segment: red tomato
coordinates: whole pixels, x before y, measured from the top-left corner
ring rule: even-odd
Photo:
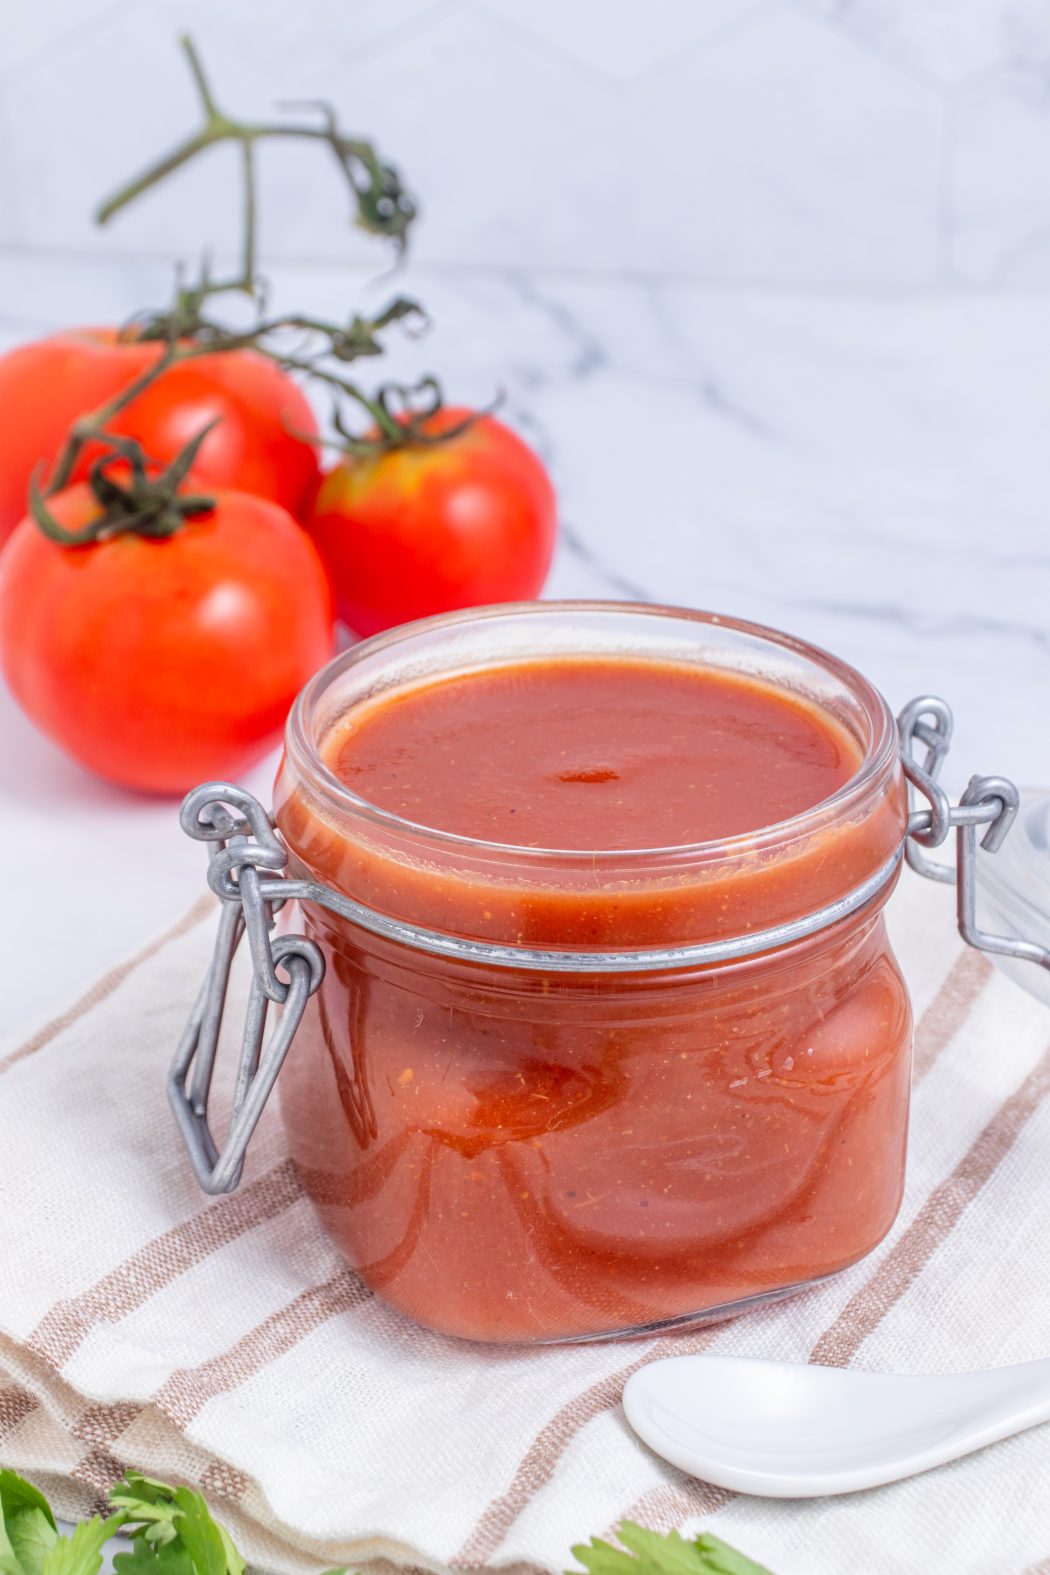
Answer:
[[[289,707],[303,684],[331,654],[333,617],[326,572],[308,537],[286,511],[263,499],[233,491],[216,491],[213,511],[186,521],[176,535],[157,541],[129,533],[78,548],[56,545],[28,517],[17,527],[0,556],[0,659],[12,692],[31,719],[70,755],[92,771],[119,784],[149,792],[182,793],[205,778],[235,777],[279,740]],[[89,487],[80,483],[48,499],[50,512],[69,530],[79,530],[98,517],[98,505]]]
[[[470,606],[534,598],[542,588],[551,560],[556,530],[556,502],[550,480],[539,458],[510,429],[491,416],[481,416],[465,433],[433,446],[411,446],[371,458],[347,458],[323,479],[313,515],[306,524],[328,565],[340,617],[358,634],[367,635],[411,619]],[[430,421],[426,430],[438,433],[464,420],[468,411],[446,407]]]
[[[104,341],[92,329],[79,333],[61,334],[18,347],[0,358],[0,402],[5,434],[0,454],[0,544],[26,514],[29,481],[39,463],[53,460],[75,418],[99,406],[148,364],[158,347],[132,344],[118,348]]]
[[[294,434],[317,435],[317,423],[302,390],[270,361],[247,350],[210,354],[172,367],[112,421],[109,430],[137,438],[150,458],[168,464],[194,434],[216,417],[221,418],[199,452],[193,475],[207,485],[256,492],[299,516],[310,508],[320,475],[315,447]],[[113,329],[72,330],[16,348],[0,359],[0,409],[4,416],[4,437],[0,453],[0,544],[25,514],[29,480],[39,464],[54,461],[75,418],[96,409],[140,375],[162,352],[157,342],[117,341]],[[86,449],[72,479],[86,477],[93,453]]]

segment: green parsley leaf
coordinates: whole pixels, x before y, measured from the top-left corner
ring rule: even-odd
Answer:
[[[711,1534],[703,1534],[689,1542],[676,1531],[665,1536],[625,1520],[618,1529],[617,1536],[622,1546],[617,1548],[603,1539],[593,1538],[590,1543],[572,1547],[572,1554],[591,1575],[770,1575],[769,1571]]]
[[[11,1469],[1,1469],[0,1474],[0,1511],[7,1522],[10,1516],[23,1508],[36,1509],[42,1512],[53,1530],[57,1530],[55,1519],[47,1500],[41,1492]]]
[[[195,1575],[194,1565],[188,1552],[176,1538],[170,1538],[158,1544],[144,1534],[143,1528],[132,1535],[130,1550],[116,1553],[113,1560],[116,1575]]]
[[[57,1540],[57,1533],[48,1506],[42,1509],[34,1506],[24,1508],[12,1516],[6,1525],[11,1547],[24,1575],[41,1575],[48,1555]]]
[[[12,1470],[0,1470],[0,1575],[39,1575],[45,1558],[57,1535],[54,1518],[46,1499],[35,1487]]]
[[[128,1521],[170,1527],[179,1511],[175,1498],[175,1491],[171,1486],[129,1470],[123,1479],[112,1487],[109,1497],[114,1507],[123,1510],[128,1516]]]
[[[131,1554],[118,1556],[135,1562],[121,1563],[117,1575],[148,1575],[149,1555],[156,1559],[151,1567],[157,1575],[245,1575],[245,1562],[225,1529],[212,1517],[202,1494],[185,1487],[174,1487],[130,1471],[110,1492],[110,1501],[125,1513],[129,1524],[137,1525],[132,1537],[147,1546],[141,1551],[134,1547]],[[181,1567],[184,1559],[189,1561],[188,1572]]]
[[[175,1490],[174,1499],[181,1513],[175,1523],[175,1528],[183,1545],[190,1557],[198,1575],[227,1575],[226,1545],[202,1495],[188,1488],[182,1487]]]
[[[226,1530],[220,1523],[215,1522],[218,1532],[223,1543],[226,1562],[226,1568],[230,1575],[245,1575],[246,1569],[246,1562],[240,1554]],[[345,1571],[339,1573],[339,1575],[345,1575]]]
[[[70,1536],[58,1536],[42,1564],[42,1575],[96,1575],[101,1566],[103,1546],[125,1521],[125,1515],[120,1513],[104,1518],[96,1516],[76,1526]]]
[[[175,1487],[130,1471],[109,1493],[115,1513],[104,1520],[97,1516],[77,1526],[70,1537],[58,1536],[54,1516],[44,1496],[14,1471],[0,1469],[0,1575],[98,1575],[104,1544],[120,1528],[130,1540],[128,1548],[114,1554],[115,1575],[246,1575],[246,1564],[224,1527],[213,1518],[201,1493],[186,1487]],[[772,1575],[768,1570],[709,1533],[687,1541],[677,1531],[665,1536],[625,1520],[617,1531],[619,1547],[597,1537],[571,1550],[590,1575]],[[347,1575],[346,1566],[325,1575]]]
[[[695,1544],[708,1558],[712,1571],[720,1575],[772,1575],[768,1569],[738,1551],[713,1534],[702,1534],[696,1538]]]

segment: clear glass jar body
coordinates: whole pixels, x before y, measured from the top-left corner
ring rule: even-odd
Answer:
[[[307,903],[301,921],[328,965],[280,1080],[282,1111],[295,1161],[333,1239],[374,1289],[412,1318],[444,1332],[482,1340],[568,1340],[709,1318],[813,1282],[854,1262],[883,1238],[900,1206],[907,1122],[911,1027],[909,1003],[881,918],[907,818],[893,722],[876,691],[839,662],[769,631],[662,609],[546,604],[429,621],[354,649],[319,676],[296,705],[275,801],[294,874],[308,875],[418,930],[418,945],[389,939]],[[580,651],[697,662],[760,675],[816,702],[855,734],[863,765],[842,792],[794,820],[714,845],[579,855],[474,842],[403,821],[361,802],[325,769],[321,745],[334,720],[362,698],[445,671]],[[654,948],[686,948],[794,922],[842,900],[881,870],[890,871],[865,905],[799,939],[731,960],[642,969],[629,954]],[[561,958],[552,968],[507,966],[507,947],[552,948]],[[436,955],[427,933],[461,939],[461,955]]]

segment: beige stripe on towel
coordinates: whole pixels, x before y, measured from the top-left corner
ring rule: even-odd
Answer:
[[[0,1074],[37,1052],[108,998],[130,975],[156,956],[173,941],[182,937],[216,910],[217,898],[208,891],[197,899],[187,913],[131,957],[110,969],[92,984],[86,992],[64,1012],[41,1027],[23,1043],[0,1060]]]
[[[921,1209],[881,1265],[876,1275],[852,1297],[837,1319],[820,1337],[811,1351],[810,1361],[837,1366],[849,1365],[860,1347],[914,1282],[957,1225],[964,1212],[1004,1160],[1026,1124],[1050,1092],[1050,1048],[1032,1071],[996,1112],[950,1175],[931,1191]]]

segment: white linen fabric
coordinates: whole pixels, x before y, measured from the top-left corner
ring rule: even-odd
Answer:
[[[952,1371],[1045,1356],[1050,1340],[1045,1297],[1050,1280],[1050,1014],[954,935],[951,892],[906,873],[892,902],[891,926],[917,1014],[915,1086],[906,1200],[892,1234],[865,1262],[813,1291],[718,1326],[644,1340],[542,1348],[486,1347],[453,1341],[411,1325],[371,1294],[324,1237],[286,1153],[277,1111],[266,1112],[238,1193],[214,1200],[199,1193],[164,1098],[164,1071],[206,965],[216,913],[209,898],[52,1021],[0,1045],[0,1461],[30,1474],[67,1516],[85,1512],[127,1466],[201,1486],[254,1565],[291,1572],[338,1564],[378,1570],[384,1562],[439,1571],[497,1568],[564,1570],[571,1545],[631,1518],[658,1529],[713,1530],[781,1575],[1050,1572],[1050,1432],[1038,1429],[920,1478],[860,1495],[791,1504],[754,1500],[698,1483],[656,1458],[629,1432],[619,1404],[624,1378],[641,1363],[682,1350],[757,1354],[897,1371]],[[235,1027],[246,984],[240,972],[228,1016]]]

